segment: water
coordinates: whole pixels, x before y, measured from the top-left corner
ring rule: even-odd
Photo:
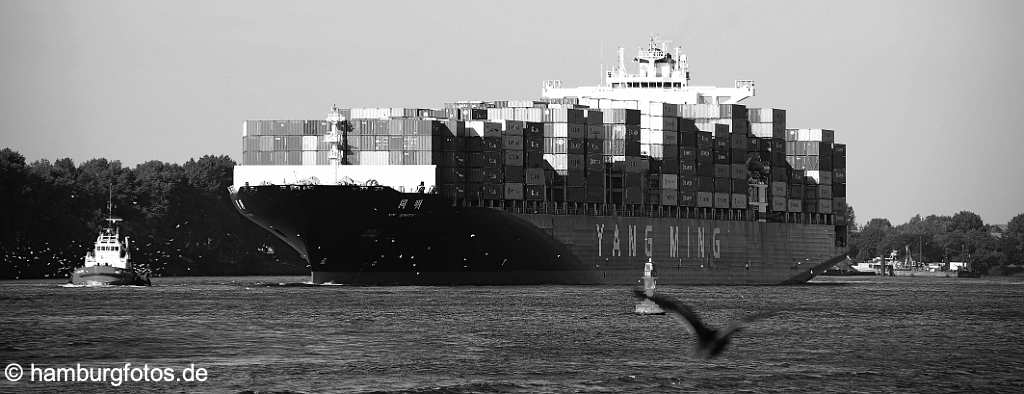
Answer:
[[[660,290],[686,300],[714,326],[738,316],[761,310],[780,310],[778,316],[755,323],[738,335],[722,357],[709,361],[691,358],[692,337],[670,317],[631,315],[634,302],[627,288],[550,286],[518,287],[364,287],[303,285],[301,277],[273,278],[236,277],[232,278],[156,278],[152,288],[63,288],[58,281],[0,281],[0,362],[49,366],[120,367],[125,363],[182,369],[192,363],[209,371],[206,382],[127,382],[116,388],[107,383],[50,383],[0,380],[0,392],[200,391],[205,392],[652,392],[1020,392],[1024,386],[1024,279],[852,278],[819,278],[812,284],[788,287],[667,287]]]

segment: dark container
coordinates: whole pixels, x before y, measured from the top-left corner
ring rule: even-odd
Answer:
[[[677,186],[678,190],[683,191],[691,191],[696,192],[698,189],[697,181],[697,177],[691,176],[685,176],[679,175],[677,182]]]
[[[483,152],[483,139],[480,137],[463,137],[465,149],[470,152]]]
[[[691,207],[696,206],[696,199],[697,191],[686,191],[680,190],[678,198],[678,205],[681,206]]]
[[[710,149],[713,145],[713,134],[709,132],[701,132],[697,132],[696,137],[697,135],[697,144],[698,148],[705,148]]]
[[[747,156],[747,151],[744,149],[732,149],[731,152],[730,163],[735,164],[741,163],[745,163]]]
[[[530,201],[541,201],[545,200],[545,185],[525,185],[524,188],[524,199]]]
[[[502,164],[508,166],[517,166],[521,167],[524,166],[524,155],[523,151],[519,150],[504,150],[502,153]]]
[[[731,159],[730,155],[728,151],[714,151],[714,164],[721,164],[726,165],[731,164]]]
[[[847,198],[846,191],[846,183],[833,183],[832,188],[832,198]]]
[[[492,167],[501,166],[504,160],[504,156],[503,152],[499,151],[492,152],[483,152],[485,162],[483,167]]]
[[[833,169],[833,183],[846,183],[846,169],[837,167]]]
[[[712,141],[713,150],[717,152],[725,152],[729,151],[730,146],[730,142],[728,138],[724,138],[714,137]]]
[[[504,178],[503,171],[503,167],[486,167],[482,169],[483,171],[483,184],[490,184],[501,183]]]
[[[716,177],[714,180],[714,187],[713,191],[716,193],[731,193],[732,189],[732,178],[720,178]]]
[[[504,182],[509,183],[523,183],[525,180],[525,175],[524,168],[520,166],[509,166],[507,165],[502,168]]]
[[[502,147],[502,137],[482,137],[482,150],[485,152],[497,152],[501,151]]]
[[[836,155],[832,157],[833,170],[842,169],[846,170],[846,157],[845,155],[839,156],[840,155]]]
[[[543,154],[539,152],[524,151],[524,166],[528,168],[541,168],[544,164]]]
[[[698,146],[697,141],[697,132],[691,131],[685,131],[679,133],[679,145],[683,147],[691,148],[695,148]]]
[[[468,159],[468,167],[475,168],[481,168],[487,165],[487,161],[484,152],[469,152]]]

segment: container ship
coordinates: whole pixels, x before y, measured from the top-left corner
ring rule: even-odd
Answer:
[[[309,265],[314,283],[402,285],[517,284],[634,284],[647,263],[652,261],[660,284],[753,285],[794,284],[807,281],[844,257],[846,238],[846,145],[836,143],[832,129],[788,129],[784,109],[748,108],[739,102],[755,95],[754,81],[736,81],[732,88],[692,86],[685,56],[654,39],[639,49],[628,71],[623,48],[618,50],[618,65],[605,72],[600,86],[565,87],[558,81],[544,81],[539,100],[457,101],[438,108],[332,108],[324,120],[246,120],[242,128],[243,160],[235,169],[231,197],[239,213],[292,246]]]

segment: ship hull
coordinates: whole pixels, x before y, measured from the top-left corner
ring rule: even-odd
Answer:
[[[72,273],[71,279],[71,283],[75,285],[86,286],[115,286],[119,285],[140,286],[150,286],[150,281],[146,278],[142,277],[133,270],[119,268],[108,266],[91,266],[78,268]]]
[[[531,284],[635,284],[647,260],[654,261],[660,285],[771,285],[804,283],[842,257],[834,245],[834,227],[824,224],[770,223],[712,217],[725,211],[676,212],[671,218],[661,211],[608,211],[607,207],[565,205],[540,208],[520,201],[500,207],[457,207],[435,195],[404,193],[385,188],[365,188],[346,186],[260,186],[242,188],[231,195],[240,212],[290,245],[310,264],[313,283],[378,284],[390,285]]]

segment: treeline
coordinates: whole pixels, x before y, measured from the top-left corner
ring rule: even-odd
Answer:
[[[0,278],[67,277],[73,268],[82,264],[85,255],[92,247],[106,213],[108,189],[112,191],[113,215],[122,219],[121,232],[131,238],[133,261],[157,275],[303,274],[309,272],[294,251],[238,214],[230,201],[227,189],[232,182],[232,169],[235,164],[228,156],[205,156],[180,164],[151,161],[127,169],[118,161],[92,159],[76,165],[71,159],[39,160],[28,164],[19,152],[6,148],[0,151],[0,209],[3,217],[0,221]]]
[[[900,260],[909,256],[915,261],[928,262],[949,262],[953,261],[970,262],[975,269],[994,274],[1017,272],[1024,263],[1024,213],[1014,217],[1004,229],[984,223],[977,213],[962,211],[951,216],[930,215],[923,218],[919,215],[912,217],[908,222],[894,226],[886,219],[873,218],[862,227],[850,232],[849,256],[857,260],[869,260],[879,256],[888,257],[893,250]]]

